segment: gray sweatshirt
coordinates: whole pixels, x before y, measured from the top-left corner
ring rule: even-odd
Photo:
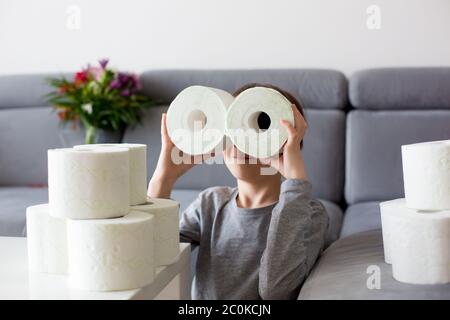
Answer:
[[[323,247],[328,221],[328,217],[322,204],[311,197],[311,185],[308,181],[291,179],[282,182],[279,202],[263,208],[249,209],[238,207],[236,202],[237,188],[223,187],[213,187],[201,192],[198,197],[182,214],[180,225],[180,240],[199,246],[198,258],[193,286],[193,299],[296,299],[299,293],[300,287],[313,266]]]

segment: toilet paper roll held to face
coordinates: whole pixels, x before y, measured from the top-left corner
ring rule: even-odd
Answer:
[[[153,250],[154,240],[154,217],[144,212],[132,211],[122,218],[90,220],[68,220],[67,226],[69,255],[69,283],[72,288],[91,291],[107,291],[126,290],[145,286],[153,281],[155,273],[154,255]]]
[[[450,140],[444,140],[442,141],[437,141],[405,145],[402,146],[402,159],[404,183],[405,195],[407,206],[411,208],[425,210],[445,210],[450,209]]]
[[[294,126],[294,117],[292,107],[292,103],[278,91],[271,88],[261,87],[253,87],[242,92],[229,107],[226,122],[226,132],[235,146],[242,152],[256,158],[266,158],[276,155],[288,138],[287,130],[280,124],[280,120],[287,120]]]
[[[126,148],[129,152],[130,174],[130,205],[138,205],[146,202],[147,180],[147,146],[144,144],[119,143],[115,144],[99,144],[77,145],[73,147],[76,149],[84,149],[107,148]]]
[[[156,266],[161,266],[173,263],[179,254],[179,203],[175,201],[168,199],[150,198],[146,204],[131,207],[134,210],[145,212],[154,215],[155,235],[155,243],[154,250]]]
[[[51,216],[75,219],[98,219],[119,217],[129,213],[130,200],[129,187],[130,180],[129,153],[126,148],[113,148],[79,149],[68,148],[48,150],[49,203]]]
[[[171,139],[178,148],[186,154],[195,155],[205,154],[209,153],[222,143],[225,133],[225,122],[227,110],[234,99],[232,95],[225,91],[218,89],[201,86],[191,86],[180,92],[170,105],[167,114],[166,122],[168,133]]]
[[[50,215],[50,209],[48,204],[42,204],[28,207],[26,211],[27,242],[28,258],[28,267],[31,272],[58,274],[67,274],[68,270],[66,220],[61,218],[54,217]]]

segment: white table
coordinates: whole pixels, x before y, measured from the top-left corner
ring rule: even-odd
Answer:
[[[177,262],[167,266],[157,268],[155,280],[150,284],[142,288],[124,291],[102,292],[81,291],[69,288],[68,283],[68,277],[63,275],[41,274],[28,272],[27,253],[27,247],[26,238],[6,237],[0,237],[0,299],[91,299],[98,300],[106,299],[110,300],[137,299],[151,299],[158,298],[163,292],[163,298],[174,299],[190,299],[190,257],[191,253],[190,244],[184,243],[180,243],[180,252]],[[174,279],[179,281],[174,286]]]

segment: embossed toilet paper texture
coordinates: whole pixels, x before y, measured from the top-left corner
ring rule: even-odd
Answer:
[[[247,154],[255,158],[266,158],[276,155],[287,139],[287,131],[280,123],[281,119],[287,120],[294,125],[294,120],[292,108],[290,101],[277,91],[270,88],[256,87],[245,90],[241,93],[230,106],[228,110],[226,122],[226,132],[235,146],[242,152]],[[259,128],[257,118],[262,113],[267,114],[270,119],[270,125],[267,129]]]
[[[179,254],[179,203],[169,199],[162,199],[150,198],[147,204],[132,207],[132,209],[148,213],[154,216],[155,220],[155,247],[154,245],[156,265],[159,266],[167,265],[173,263]]]
[[[130,153],[130,197],[131,205],[141,204],[146,202],[147,194],[147,145],[140,145],[126,144],[126,147],[129,147]]]
[[[122,143],[120,144],[102,144],[80,145],[74,146],[75,149],[93,149],[101,147],[116,147],[127,148],[129,151],[130,175],[130,205],[136,205],[141,204],[146,202],[147,180],[147,146],[144,144],[138,144]]]
[[[155,274],[155,265],[153,249],[154,243],[154,217],[144,212],[133,211],[122,218],[94,220],[68,220],[69,274],[69,282],[72,287],[85,290],[100,291],[106,291],[125,290],[142,287],[153,281]]]
[[[445,210],[450,209],[450,140],[438,141],[406,145],[402,146],[402,158],[404,178],[405,195],[407,206],[411,208],[425,210]]]
[[[129,151],[124,148],[105,148],[90,150],[64,149],[48,150],[49,199],[50,207],[50,215],[74,219],[95,219],[119,217],[128,213],[130,203],[129,186],[130,180],[129,171]]]
[[[63,218],[54,217],[49,214],[50,210],[48,204],[42,204],[28,207],[26,213],[27,227],[28,266],[30,271],[42,273],[61,274],[67,274],[68,270],[66,222]]]
[[[193,155],[207,154],[213,150],[221,144],[225,136],[225,124],[227,113],[227,109],[234,99],[232,95],[225,91],[218,89],[201,86],[191,86],[180,92],[170,105],[167,114],[167,127],[169,136],[177,147],[182,151],[188,154]]]
[[[396,280],[407,283],[418,284],[441,284],[450,282],[450,210],[432,212],[416,210],[407,207],[405,199],[398,199],[382,203],[380,207],[382,211],[382,219],[389,219],[389,228],[387,233],[383,232],[383,236],[384,245],[388,246],[393,270],[393,275]]]

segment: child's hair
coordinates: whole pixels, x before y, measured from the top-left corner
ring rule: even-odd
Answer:
[[[293,104],[294,104],[301,114],[305,120],[306,122],[306,119],[304,111],[304,107],[303,103],[301,103],[299,99],[295,98],[291,93],[271,84],[251,83],[244,85],[235,91],[233,94],[234,97],[238,96],[241,93],[246,90],[250,88],[259,87],[263,87],[273,89],[279,92],[287,99]],[[300,146],[303,147],[303,141],[302,139]]]

